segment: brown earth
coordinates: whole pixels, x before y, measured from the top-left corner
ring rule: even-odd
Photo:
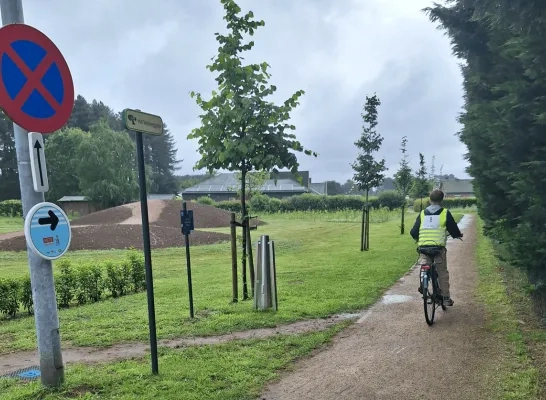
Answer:
[[[448,246],[449,251],[448,262],[451,279],[451,293],[456,303],[445,312],[439,310],[434,324],[431,328],[425,323],[422,300],[417,290],[419,279],[419,269],[415,268],[395,286],[355,324],[337,336],[329,348],[315,356],[299,362],[292,373],[288,373],[270,386],[259,399],[264,400],[286,400],[367,399],[404,400],[419,399],[488,400],[497,398],[495,391],[498,387],[495,380],[498,369],[502,367],[502,359],[505,349],[502,341],[494,334],[486,330],[484,309],[477,297],[477,271],[474,260],[476,235],[475,219],[467,215],[470,225],[464,229],[465,242],[451,241]]]
[[[121,223],[129,218],[134,214],[131,209],[127,204],[122,206],[116,207],[92,213],[71,221],[71,226],[88,225],[109,225]]]
[[[71,222],[73,238],[69,249],[73,250],[100,250],[133,248],[143,248],[140,202],[125,205],[101,211],[87,215]],[[181,201],[148,200],[148,213],[150,225],[151,248],[163,248],[184,246],[184,240],[180,228],[180,212],[182,205]],[[209,206],[188,202],[188,209],[194,211],[195,230],[190,234],[190,244],[195,245],[205,245],[230,240],[229,234],[199,231],[200,228],[214,228],[229,227],[230,221],[230,212]],[[25,251],[27,247],[23,231],[0,236],[0,248],[5,251]]]
[[[73,227],[72,232],[72,240],[70,246],[70,250],[98,250],[125,249],[131,247],[139,249],[143,249],[142,232],[142,225],[128,225],[118,224],[116,225],[90,225],[77,227]],[[150,240],[152,249],[175,247],[182,247],[185,243],[180,229],[150,225]],[[206,245],[220,242],[230,240],[230,235],[213,232],[193,231],[190,236],[190,245]],[[5,251],[19,251],[26,250],[26,241],[24,235],[20,234],[18,236],[2,240],[0,246]]]
[[[195,229],[210,228],[229,227],[230,225],[231,212],[211,206],[198,204],[193,202],[187,202],[187,210],[193,210]],[[180,227],[180,211],[182,207],[182,201],[171,200],[165,201],[165,205],[156,223],[162,226]],[[262,221],[253,220],[251,224],[263,225]]]

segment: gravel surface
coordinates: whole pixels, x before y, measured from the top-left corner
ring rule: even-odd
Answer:
[[[355,324],[337,336],[331,347],[315,356],[301,361],[296,365],[295,372],[286,374],[278,381],[270,385],[259,399],[266,400],[387,399],[391,400],[430,399],[476,400],[497,398],[490,392],[495,389],[490,380],[500,365],[504,348],[494,335],[484,328],[484,311],[476,297],[477,285],[477,272],[474,262],[476,234],[475,222],[472,218],[468,227],[464,228],[465,242],[451,241],[448,246],[448,266],[451,276],[451,289],[455,304],[445,312],[439,310],[434,324],[431,328],[425,323],[422,300],[417,290],[419,280],[418,269],[413,269]]]

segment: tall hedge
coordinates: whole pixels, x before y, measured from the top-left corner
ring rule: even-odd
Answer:
[[[5,217],[18,217],[23,215],[22,203],[21,200],[7,200],[0,202],[0,216]]]
[[[451,208],[465,208],[475,206],[478,204],[476,198],[445,198],[442,203],[443,207],[450,209]],[[421,203],[423,208],[430,206],[430,201],[427,197],[422,199],[418,199],[414,201],[413,208],[415,212],[419,212],[421,209]]]
[[[362,196],[337,195],[335,196],[322,196],[310,194],[304,194],[287,198],[282,200],[263,195],[257,195],[252,198],[250,202],[250,206],[251,212],[265,212],[269,213],[280,212],[303,211],[314,211],[359,210],[363,208],[365,201]],[[216,207],[240,214],[241,210],[239,201],[224,201],[216,203]],[[382,205],[377,197],[371,197],[369,201],[372,208],[380,208]]]
[[[73,305],[80,305],[97,302],[108,297],[117,297],[145,290],[145,274],[144,259],[139,252],[132,250],[127,253],[125,260],[117,263],[110,261],[99,263],[93,262],[78,264],[73,264],[69,259],[61,259],[55,263],[55,286],[58,308],[67,308]],[[28,275],[22,278],[9,279],[0,279],[0,314],[13,318],[23,309],[30,314],[33,312],[33,303],[30,279]]]
[[[331,196],[323,196],[308,194],[293,196],[282,200],[263,195],[257,195],[252,198],[250,202],[250,209],[252,213],[269,213],[299,211],[327,211],[350,210],[362,210],[365,203],[364,197],[360,196],[341,195]],[[375,209],[382,208],[386,208],[391,210],[401,208],[405,203],[404,198],[394,191],[387,191],[382,193],[377,197],[370,197],[370,206]],[[456,199],[444,199],[444,205],[449,208],[461,208],[470,207],[476,205],[476,198],[462,198]],[[240,202],[236,201],[224,201],[212,204],[216,207],[237,213],[241,212]],[[420,210],[421,200],[416,200],[413,207],[416,212]],[[428,199],[423,199],[423,204],[425,207],[429,205]]]

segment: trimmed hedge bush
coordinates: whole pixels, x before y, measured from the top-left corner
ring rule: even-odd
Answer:
[[[97,302],[108,297],[118,297],[142,291],[146,289],[144,260],[143,256],[135,250],[131,250],[120,264],[109,261],[97,264],[93,263],[74,265],[67,259],[56,261],[55,286],[58,308],[66,308],[72,305],[80,305]],[[30,276],[16,279],[0,279],[0,313],[7,317],[14,318],[21,308],[31,314],[33,310],[33,303]]]
[[[445,198],[442,203],[444,207],[449,209],[454,208],[463,208],[475,206],[478,204],[476,198]],[[415,212],[420,212],[421,208],[421,200],[422,200],[422,204],[424,209],[430,205],[430,201],[427,197],[422,199],[416,199],[414,202],[413,208]]]
[[[7,217],[18,217],[18,216],[22,217],[23,213],[22,204],[21,200],[7,200],[0,202],[0,216]]]
[[[196,201],[198,204],[209,205],[214,205],[215,203],[215,201],[214,200],[207,196],[202,196],[198,198],[197,197]]]
[[[364,197],[360,196],[339,195],[333,196],[322,196],[310,194],[304,194],[293,196],[282,200],[263,195],[254,195],[249,204],[251,212],[264,212],[268,213],[302,211],[327,211],[350,210],[360,210],[364,207],[365,201]],[[227,210],[232,212],[241,213],[241,206],[239,201],[223,201],[215,204],[218,208]],[[383,206],[378,197],[370,197],[369,201],[371,208],[379,208]]]

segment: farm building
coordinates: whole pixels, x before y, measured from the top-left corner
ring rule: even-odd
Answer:
[[[82,216],[101,210],[97,206],[93,204],[84,196],[65,196],[58,200],[59,205],[63,210],[67,214],[76,214]],[[149,194],[148,197],[149,200],[169,200],[173,199],[174,195],[172,194]]]
[[[305,193],[311,193],[323,195],[326,194],[326,183],[311,184],[308,171],[300,171],[299,176],[303,179],[300,185],[296,176],[289,172],[279,172],[277,176],[277,180],[271,179],[266,181],[260,190],[263,194],[280,199]],[[237,189],[239,185],[234,173],[221,173],[209,179],[194,186],[188,188],[182,192],[183,200],[194,200],[203,196],[208,197],[215,201],[222,201],[235,200],[237,197]]]
[[[450,179],[442,182],[442,188],[447,198],[466,198],[475,196],[472,181],[472,179]]]

